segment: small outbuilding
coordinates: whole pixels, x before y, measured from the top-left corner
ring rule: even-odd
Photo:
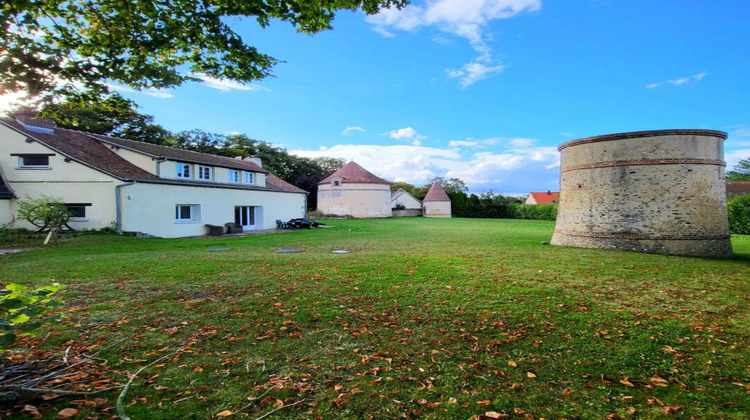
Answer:
[[[400,188],[391,194],[391,208],[392,206],[394,216],[420,216],[422,213],[422,202],[416,198],[411,194],[402,188]]]
[[[528,196],[525,201],[525,204],[529,205],[544,204],[555,204],[559,203],[560,199],[560,193],[558,192],[546,191],[548,192],[530,192]]]
[[[376,176],[359,165],[352,161],[320,182],[318,186],[318,211],[326,215],[359,218],[383,218],[392,216],[390,183]]]
[[[424,217],[432,217],[451,218],[451,201],[444,189],[439,183],[433,183],[423,201],[422,207]]]

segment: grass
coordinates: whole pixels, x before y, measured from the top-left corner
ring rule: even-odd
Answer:
[[[41,286],[56,280],[66,285],[67,319],[43,339],[28,340],[17,351],[27,355],[39,351],[62,353],[69,346],[80,352],[92,352],[126,337],[132,337],[104,352],[101,378],[123,384],[138,368],[180,349],[176,355],[143,371],[127,394],[127,413],[134,419],[212,418],[231,411],[231,418],[258,418],[278,408],[271,418],[467,418],[486,414],[522,418],[746,418],[750,408],[750,315],[750,236],[733,236],[734,260],[679,257],[547,246],[554,222],[507,220],[402,218],[385,220],[331,221],[333,228],[237,238],[161,240],[95,235],[60,241],[59,246],[0,257],[0,277],[5,281]],[[117,391],[98,399],[55,399],[42,412],[48,417],[73,403],[84,415],[109,417]],[[303,253],[277,254],[278,248],[301,248]],[[214,247],[231,247],[231,252],[205,252]],[[342,256],[330,252],[338,248],[353,251]],[[20,413],[21,406],[8,408],[6,413]]]

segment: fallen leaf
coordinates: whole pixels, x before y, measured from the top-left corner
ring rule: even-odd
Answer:
[[[32,417],[37,418],[41,417],[41,415],[36,407],[32,405],[25,405],[23,409],[23,411],[29,413]]]
[[[233,412],[232,412],[228,410],[225,410],[221,412],[217,414],[216,413],[216,417],[221,417],[219,418],[227,417],[233,415]]]
[[[526,372],[527,377],[532,379],[537,377],[533,372],[529,371]]]
[[[73,408],[66,408],[57,413],[57,419],[60,420],[64,420],[71,419],[78,415],[78,410],[77,410]]]
[[[662,406],[662,411],[666,414],[674,414],[682,410],[683,407],[681,406],[664,406],[663,408]]]
[[[524,410],[520,408],[514,408],[514,412],[515,414],[519,414],[519,415],[527,413],[524,411],[526,410]]]
[[[511,360],[507,362],[508,366],[513,367],[517,367],[517,363],[515,361]]]
[[[485,412],[483,416],[491,419],[501,419],[506,418],[509,416],[506,414],[499,413],[492,411],[488,412]]]
[[[479,405],[482,406],[486,406],[491,404],[491,401],[489,400],[481,400],[476,402],[478,406]]]
[[[448,404],[455,404],[457,403],[457,399],[453,397],[450,397],[448,400]]]
[[[635,387],[635,385],[626,378],[624,379],[619,380],[620,383],[626,386],[631,387]]]

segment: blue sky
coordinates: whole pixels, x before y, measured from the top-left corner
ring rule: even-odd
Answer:
[[[658,0],[416,0],[405,9],[369,17],[359,12],[339,12],[333,30],[310,36],[297,33],[287,23],[277,22],[262,30],[253,20],[231,20],[231,25],[250,44],[284,62],[275,67],[274,77],[249,85],[209,80],[162,92],[124,92],[166,128],[177,131],[196,128],[219,133],[241,132],[303,156],[330,156],[354,160],[383,178],[423,185],[431,176],[461,177],[474,192],[520,193],[558,189],[559,144],[577,138],[628,131],[675,128],[724,130],[731,134],[724,147],[729,168],[750,154],[750,0]]]

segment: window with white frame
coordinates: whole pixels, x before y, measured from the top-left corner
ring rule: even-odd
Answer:
[[[200,221],[200,205],[188,204],[181,204],[175,206],[175,222],[191,222]]]
[[[211,168],[209,167],[203,166],[199,166],[198,169],[198,178],[201,180],[211,180]]]
[[[244,175],[244,183],[247,184],[253,184],[254,182],[254,177],[252,172],[245,172]]]
[[[49,169],[50,167],[49,157],[55,154],[15,154],[11,156],[18,156],[18,168],[23,169]]]
[[[191,165],[182,163],[177,163],[177,177],[180,178],[191,178]]]
[[[239,183],[239,173],[241,173],[237,170],[229,170],[229,182],[234,183]]]

